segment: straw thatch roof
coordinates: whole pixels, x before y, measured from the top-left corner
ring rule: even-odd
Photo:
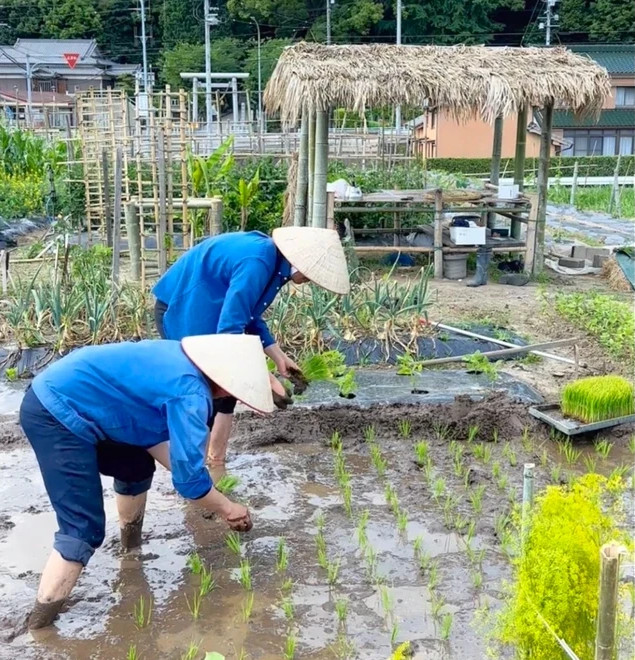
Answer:
[[[446,108],[460,120],[480,115],[489,120],[499,115],[510,115],[523,106],[543,107],[550,102],[581,115],[598,113],[611,89],[606,70],[587,57],[562,48],[500,48],[480,46],[451,46],[343,45],[327,46],[311,43],[299,43],[284,49],[265,91],[264,100],[268,110],[280,114],[281,120],[296,123],[304,103],[310,108],[324,109],[336,107],[361,112],[368,108],[397,105],[422,107],[426,99],[430,105]]]

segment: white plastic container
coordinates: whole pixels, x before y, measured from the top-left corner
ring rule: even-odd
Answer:
[[[484,245],[486,242],[486,227],[480,227],[450,227],[450,236],[453,243],[457,245]]]

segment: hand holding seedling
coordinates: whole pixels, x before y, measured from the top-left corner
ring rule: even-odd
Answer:
[[[273,400],[275,406],[279,409],[285,410],[288,405],[293,405],[293,400],[291,396],[291,392],[283,388],[282,387],[284,394],[280,394],[277,390],[272,388]]]
[[[300,395],[304,393],[308,386],[309,382],[300,369],[294,366],[289,368],[288,372],[287,377],[293,385],[294,389],[293,393],[296,395]]]

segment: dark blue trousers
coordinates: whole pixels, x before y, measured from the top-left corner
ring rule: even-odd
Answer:
[[[30,387],[25,395],[20,410],[20,423],[36,455],[46,489],[57,518],[59,528],[55,535],[54,547],[65,560],[79,562],[86,565],[93,553],[103,542],[105,531],[105,518],[100,474],[114,476],[114,490],[121,495],[137,495],[145,492],[150,488],[155,467],[154,458],[144,449],[137,446],[105,441],[95,444],[74,434],[56,420],[41,403]]]

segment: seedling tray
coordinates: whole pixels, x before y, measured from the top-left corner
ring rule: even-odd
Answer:
[[[564,416],[561,411],[559,403],[546,404],[536,405],[529,408],[529,413],[533,416],[543,421],[552,426],[565,435],[570,436],[597,431],[608,428],[627,423],[635,422],[635,414],[587,424],[578,421]]]

